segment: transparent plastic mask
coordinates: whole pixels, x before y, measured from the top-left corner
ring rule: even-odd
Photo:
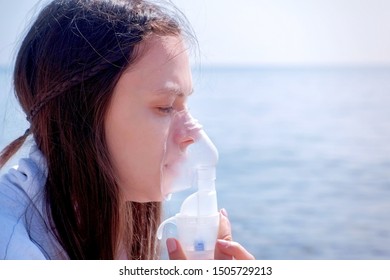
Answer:
[[[164,165],[162,169],[161,188],[161,192],[167,200],[172,193],[179,192],[197,186],[197,170],[209,167],[215,178],[215,169],[218,159],[218,153],[215,146],[206,134],[198,121],[191,116],[188,110],[184,110],[175,113],[172,118],[166,144],[164,160]]]
[[[215,187],[216,171],[216,166],[218,159],[218,153],[216,148],[203,129],[199,122],[192,117],[187,110],[175,113],[171,121],[170,128],[166,145],[164,164],[161,181],[161,192],[166,198],[170,198],[170,194],[194,187],[195,192],[186,198],[181,205],[180,212],[164,221],[160,226],[157,233],[159,239],[161,239],[164,226],[168,223],[176,225],[178,232],[178,237],[188,258],[191,259],[213,259],[214,255],[214,249],[218,231],[219,223],[219,214],[217,206],[217,199]]]

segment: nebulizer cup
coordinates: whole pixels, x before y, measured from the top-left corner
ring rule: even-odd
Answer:
[[[173,193],[195,187],[196,191],[185,199],[180,208],[180,212],[164,221],[159,227],[157,233],[158,239],[162,238],[163,229],[165,225],[170,223],[176,225],[178,238],[183,248],[188,259],[214,259],[214,250],[218,232],[219,224],[219,214],[217,204],[217,196],[215,188],[216,170],[216,166],[218,159],[218,153],[216,148],[199,123],[191,116],[187,110],[175,113],[172,121],[166,147],[166,158],[162,176],[162,191],[167,198]]]

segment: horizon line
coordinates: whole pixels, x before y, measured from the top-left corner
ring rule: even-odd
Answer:
[[[297,69],[355,69],[390,69],[390,63],[379,63],[365,64],[361,63],[353,64],[314,64],[307,63],[297,64],[298,63],[290,64],[266,64],[258,63],[254,64],[248,63],[194,63],[189,66],[194,70],[209,69],[243,69],[241,70],[250,69],[259,69],[257,70],[266,69],[287,69],[285,70],[292,69],[290,70]],[[0,64],[0,70],[2,71],[13,70],[13,65]]]

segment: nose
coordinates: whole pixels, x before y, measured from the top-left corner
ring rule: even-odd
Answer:
[[[189,136],[184,137],[180,142],[179,145],[181,151],[184,152],[188,146],[194,143],[195,142],[193,138]]]
[[[188,146],[192,144],[196,141],[201,126],[197,120],[193,118],[187,110],[183,110],[175,115],[174,124],[172,128],[176,131],[176,135],[175,140],[181,152],[185,152]]]

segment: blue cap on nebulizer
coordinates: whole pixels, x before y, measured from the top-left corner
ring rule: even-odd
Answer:
[[[191,117],[188,111],[183,111],[176,114],[171,126],[171,143],[167,145],[168,165],[167,170],[163,175],[163,183],[164,191],[167,195],[176,192],[193,187],[198,190],[186,198],[182,204],[179,213],[163,222],[159,227],[157,233],[158,238],[161,240],[164,226],[168,223],[174,223],[177,227],[178,238],[185,252],[188,259],[214,259],[214,249],[219,227],[219,214],[217,204],[217,196],[215,188],[216,168],[218,157],[217,149],[197,121]],[[179,147],[180,139],[192,139],[193,143],[184,149]],[[180,148],[175,152],[176,147]]]

